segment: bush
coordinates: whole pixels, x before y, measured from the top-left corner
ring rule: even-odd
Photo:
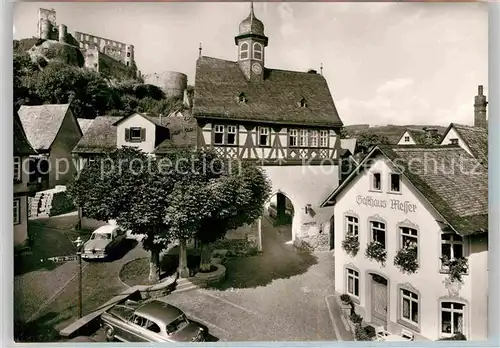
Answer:
[[[359,323],[355,325],[355,340],[358,341],[370,341],[372,340],[370,336],[368,334],[363,326]]]
[[[352,257],[356,256],[359,250],[359,242],[358,237],[351,234],[347,234],[345,238],[342,242],[342,247],[346,252],[348,254],[352,256]]]
[[[347,294],[342,294],[340,297],[341,301],[344,303],[348,304],[352,303],[352,301],[351,297]]]
[[[303,252],[310,252],[314,251],[314,248],[306,241],[300,239],[296,239],[293,243],[293,247],[298,251]]]
[[[458,333],[454,335],[453,336],[439,339],[440,340],[466,340],[466,336],[465,335],[461,333]]]
[[[360,324],[362,323],[363,317],[356,313],[352,313],[350,317],[350,320],[355,324]]]
[[[368,259],[373,260],[380,263],[384,266],[386,261],[387,256],[387,252],[381,243],[377,242],[378,241],[374,241],[369,244],[368,244],[367,248],[365,252],[365,255]]]
[[[463,257],[451,260],[444,256],[441,258],[443,266],[448,268],[450,281],[455,281],[462,282],[462,275],[468,272],[468,262],[467,258]]]
[[[370,325],[369,325],[364,328],[366,333],[368,336],[368,337],[372,338],[376,336],[376,332],[374,327]]]
[[[394,259],[394,265],[400,269],[404,273],[414,274],[419,268],[418,259],[418,255],[416,247],[405,247],[400,249]]]
[[[76,207],[74,205],[72,200],[70,199],[65,191],[61,192],[57,192],[53,194],[53,196],[50,210],[49,214],[50,216],[54,216],[64,214],[76,210]]]

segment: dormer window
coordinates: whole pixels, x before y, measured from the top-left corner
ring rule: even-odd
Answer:
[[[405,142],[409,142],[410,141],[410,137],[409,136],[405,136],[404,139]]]
[[[244,42],[243,42],[240,47],[240,60],[243,60],[248,59],[249,55],[249,47],[248,43]]]
[[[299,103],[299,106],[303,108],[307,107],[307,103],[305,98],[302,98]]]
[[[458,139],[454,138],[455,139],[450,139],[450,144],[453,145],[458,145]]]
[[[260,60],[262,60],[262,46],[261,44],[256,42],[256,43],[253,44],[253,59]]]
[[[238,97],[238,102],[241,103],[246,103],[247,101],[246,95],[242,92]]]
[[[136,127],[132,127],[130,128],[126,128],[125,131],[125,141],[128,142],[141,142],[145,141],[146,133],[146,129],[144,128]]]

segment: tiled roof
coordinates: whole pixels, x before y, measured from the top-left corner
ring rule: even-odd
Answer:
[[[14,155],[31,155],[36,153],[29,142],[27,138],[25,133],[18,115],[15,111],[14,113],[13,132],[13,145]]]
[[[88,130],[94,120],[95,119],[90,119],[78,118],[77,120],[81,129],[83,134]]]
[[[43,105],[29,106],[22,105],[18,112],[27,137],[34,149],[39,150],[49,150],[60,128],[66,114],[69,108],[70,104],[47,104]]]
[[[230,119],[240,121],[255,121],[273,123],[337,127],[342,125],[326,81],[320,74],[270,69],[264,69],[264,80],[260,82],[248,82],[240,68],[237,62],[208,57],[202,57],[197,60],[193,109],[193,116],[198,117]],[[247,103],[238,103],[238,97],[243,92],[247,99]],[[308,107],[300,107],[300,102],[303,97]]]
[[[380,151],[394,163],[411,183],[427,200],[444,219],[461,235],[466,235],[488,231],[488,173],[485,167],[478,165],[478,161],[471,156],[464,150],[456,146],[416,146],[412,147],[383,145],[376,147],[367,158],[372,156]],[[331,200],[346,187],[347,183],[355,177],[359,170],[355,170],[348,180],[339,187],[323,204]],[[362,170],[365,164],[364,160],[358,168]]]
[[[453,123],[449,126],[454,127],[459,134],[470,149],[474,157],[478,159],[484,166],[488,167],[488,132],[485,128],[470,126]]]
[[[410,134],[410,135],[417,145],[418,144],[425,144],[426,137],[425,131],[420,129],[411,129],[409,128],[405,130]]]
[[[158,145],[153,153],[162,154],[176,148],[187,148],[196,146],[197,136],[197,123],[195,118],[191,117],[191,112],[188,110],[183,110],[185,111],[172,113],[167,117],[162,118],[162,122],[169,130],[169,134],[170,138],[165,140]]]
[[[83,136],[73,150],[74,153],[100,153],[116,149],[116,128],[113,124],[124,117],[121,116],[97,116],[94,120]]]

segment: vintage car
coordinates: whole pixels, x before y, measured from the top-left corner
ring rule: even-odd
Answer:
[[[102,325],[105,331],[106,341],[112,341],[115,339],[125,342],[202,342],[206,340],[208,334],[208,330],[197,323],[188,319],[180,309],[165,302],[158,300],[141,303],[135,301],[127,300],[121,304],[117,304],[101,314]]]
[[[92,234],[89,240],[83,245],[82,252],[82,259],[104,259],[109,257],[126,237],[126,233],[119,226],[108,224],[97,228]]]

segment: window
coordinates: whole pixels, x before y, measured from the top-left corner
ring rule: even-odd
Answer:
[[[310,146],[313,147],[317,147],[318,145],[318,132],[317,130],[314,130],[310,131]]]
[[[465,305],[460,303],[450,302],[441,302],[441,333],[444,334],[454,335],[460,333],[464,333],[464,317]]]
[[[14,157],[14,158],[13,177],[15,181],[21,181],[21,158],[19,157]]]
[[[145,140],[145,129],[137,127],[133,127],[125,130],[125,136],[127,141],[134,142],[140,142]]]
[[[464,257],[464,251],[463,238],[455,233],[443,233],[441,236],[441,252],[442,256],[447,258],[450,260],[458,258]]]
[[[258,128],[259,140],[259,146],[269,146],[269,128],[265,127],[260,127]]]
[[[247,101],[246,95],[242,92],[242,94],[241,92],[238,98],[238,101],[241,103],[246,103]]]
[[[253,48],[253,59],[260,60],[262,60],[262,45],[259,43],[254,43]]]
[[[227,126],[227,143],[228,145],[232,145],[236,144],[236,126],[232,125],[228,125],[230,126]]]
[[[127,60],[126,65],[127,66],[129,66],[129,62]]]
[[[308,139],[307,134],[308,136],[308,131],[306,130],[300,130],[299,146],[303,147],[307,147],[308,145]]]
[[[390,174],[390,184],[391,192],[399,192],[401,191],[400,182],[400,175],[398,174],[393,174]]]
[[[296,147],[298,143],[297,140],[298,135],[298,131],[295,129],[291,129],[289,135],[289,147]]]
[[[150,331],[157,333],[160,333],[161,331],[160,327],[155,323],[150,320],[147,320],[146,325],[145,323],[145,328]]]
[[[353,296],[358,297],[359,297],[359,272],[356,271],[348,268],[347,271],[347,283],[346,281],[347,287],[347,293]]]
[[[372,190],[375,190],[380,191],[381,189],[381,174],[379,173],[373,173],[372,176]]]
[[[129,57],[131,57],[131,53],[129,52],[127,52],[126,56]]]
[[[245,42],[241,44],[240,49],[240,60],[243,60],[248,58],[248,52],[249,48],[248,43]]]
[[[372,241],[375,241],[380,243],[385,249],[386,245],[386,242],[385,237],[386,233],[385,228],[385,223],[380,222],[376,221],[370,221],[372,236]]]
[[[320,147],[328,147],[328,131],[326,130],[321,130],[320,133]]]
[[[13,221],[14,225],[19,224],[20,222],[20,200],[19,198],[15,198],[13,201]]]
[[[409,142],[410,141],[410,137],[409,136],[405,136],[404,139],[405,142]]]
[[[300,107],[307,107],[307,103],[305,99],[306,98],[302,98],[300,101]]]
[[[400,299],[401,303],[400,307],[401,313],[400,311],[400,316],[402,320],[408,321],[412,324],[417,324],[418,326],[419,320],[419,309],[418,311],[419,303],[419,296],[415,293],[405,289],[400,289]]]
[[[214,128],[214,144],[219,144],[217,145],[224,144],[224,128],[226,128],[222,125],[215,125]]]
[[[418,243],[418,233],[416,229],[414,229],[406,227],[400,227],[400,246],[401,248],[410,247],[417,247]]]
[[[450,144],[453,145],[458,145],[458,139],[454,138],[455,139],[450,139]]]
[[[346,230],[347,234],[350,234],[354,236],[358,236],[359,228],[358,218],[356,217],[350,216],[346,216]]]

